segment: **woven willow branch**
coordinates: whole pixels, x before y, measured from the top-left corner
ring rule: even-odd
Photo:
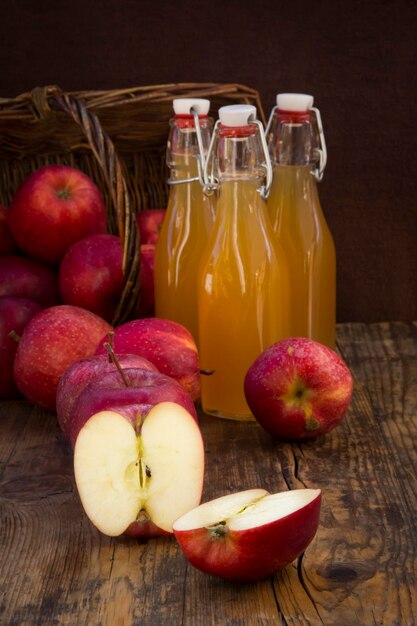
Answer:
[[[121,164],[114,147],[113,143],[107,134],[103,132],[100,121],[96,115],[87,109],[83,101],[76,97],[62,92],[57,88],[47,88],[35,91],[34,104],[40,116],[48,115],[48,111],[59,109],[67,113],[82,130],[103,174],[114,210],[107,212],[109,231],[119,235],[123,251],[123,269],[126,281],[124,290],[112,324],[118,324],[128,319],[138,306],[140,287],[140,249],[138,232],[135,216],[131,208],[127,187],[123,175]]]

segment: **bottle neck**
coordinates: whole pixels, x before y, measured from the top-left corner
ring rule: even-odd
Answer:
[[[240,127],[227,127],[220,125],[216,132],[215,143],[208,168],[214,178],[221,185],[227,182],[248,181],[256,181],[259,187],[265,176],[265,166],[258,126],[254,124]]]
[[[273,120],[270,133],[268,139],[268,144],[272,162],[274,166],[311,166],[311,168],[317,167],[319,156],[318,152],[319,144],[318,130],[315,123],[315,119],[309,111],[305,112],[283,112],[278,110]]]
[[[199,149],[194,119],[192,115],[177,115],[170,120],[170,131],[167,144],[166,162],[171,172],[171,178],[176,179],[180,179],[186,177],[198,176],[198,158],[200,154]],[[206,155],[209,145],[212,126],[212,119],[207,116],[199,116],[199,119],[203,148]]]

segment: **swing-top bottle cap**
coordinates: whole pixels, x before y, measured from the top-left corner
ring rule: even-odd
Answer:
[[[256,107],[252,105],[239,104],[237,105],[229,105],[222,107],[218,111],[220,122],[223,126],[232,127],[239,127],[246,126],[256,119],[257,112]]]
[[[208,115],[210,107],[210,102],[208,99],[194,98],[181,98],[173,100],[173,108],[176,115],[191,115],[191,109],[194,109],[198,115]]]
[[[282,93],[277,95],[276,100],[278,109],[282,111],[299,112],[307,112],[312,108],[314,100],[313,96],[307,94],[289,93]]]

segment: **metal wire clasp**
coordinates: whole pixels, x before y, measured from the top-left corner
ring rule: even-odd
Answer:
[[[262,148],[264,153],[265,160],[266,174],[266,178],[265,185],[260,186],[259,192],[262,198],[266,200],[268,198],[272,183],[273,177],[273,172],[271,160],[266,139],[266,135],[262,124],[258,119],[253,121],[259,128],[259,133],[261,141]]]
[[[315,114],[318,132],[319,134],[319,146],[316,150],[319,156],[319,164],[313,173],[317,181],[320,182],[323,178],[324,172],[327,162],[327,149],[321,117],[319,109],[315,107],[311,107],[309,110]],[[265,136],[268,137],[275,114],[279,110],[278,106],[274,106],[269,117],[265,132]]]
[[[319,140],[320,146],[317,150],[319,157],[319,164],[314,173],[317,181],[320,182],[323,178],[324,172],[327,162],[327,149],[325,140],[323,127],[320,113],[319,109],[315,107],[311,107],[311,110],[315,113],[318,131],[319,133]]]
[[[217,136],[217,130],[220,124],[220,119],[215,122],[209,146],[205,160],[203,172],[203,183],[202,188],[205,195],[210,196],[218,189],[219,183],[218,179],[215,178],[213,174],[209,175],[208,168],[211,161],[211,156],[213,151],[213,147]]]
[[[173,179],[171,178],[167,179],[167,185],[175,185],[199,181],[203,189],[205,184],[204,179],[205,163],[204,148],[199,117],[198,113],[193,107],[190,109],[190,113],[193,117],[197,139],[198,150],[198,154],[196,155],[198,171],[198,176],[190,178],[178,179]]]
[[[263,199],[267,199],[272,184],[273,172],[272,165],[269,153],[263,126],[259,120],[253,119],[247,121],[251,124],[255,124],[258,126],[263,152],[265,157],[266,179],[265,185],[262,185],[258,190]],[[211,195],[219,188],[219,182],[212,172],[210,175],[208,170],[210,165],[214,144],[217,138],[217,130],[220,125],[220,120],[217,120],[213,129],[213,132],[205,161],[203,190],[206,195]]]

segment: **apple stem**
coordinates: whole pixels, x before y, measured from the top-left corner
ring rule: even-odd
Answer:
[[[114,346],[115,348],[114,342],[114,338],[115,334],[114,331],[110,331],[107,336],[108,336],[108,343],[113,351],[114,353]],[[109,360],[109,363],[113,362],[113,361],[111,356],[109,352],[108,356]]]
[[[62,199],[66,200],[71,198],[72,196],[72,195],[71,191],[67,188],[64,188],[57,191],[56,194],[59,199]]]
[[[110,344],[106,342],[103,346],[108,353],[109,355],[109,361],[113,363],[116,367],[119,372],[126,387],[129,387],[129,383],[124,371],[120,364],[119,360],[118,360],[113,348]]]
[[[20,335],[17,334],[16,331],[13,330],[9,332],[8,336],[12,339],[17,343],[19,343],[20,339],[21,339]]]

